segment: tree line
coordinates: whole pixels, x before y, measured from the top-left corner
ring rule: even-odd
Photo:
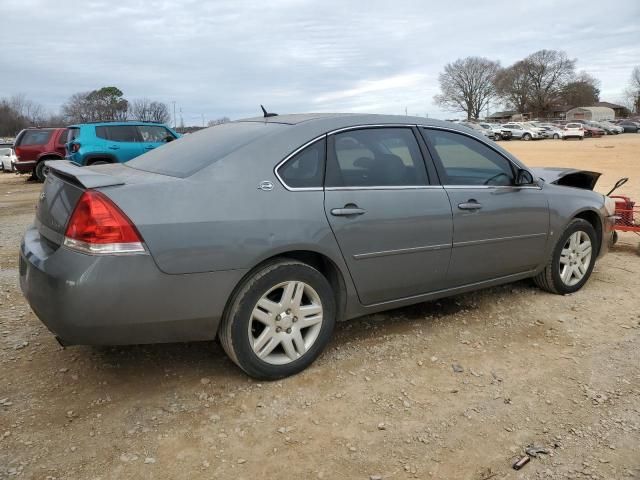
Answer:
[[[15,95],[9,98],[0,99],[0,136],[15,136],[21,129],[31,126],[48,127],[90,122],[135,120],[168,124],[171,119],[168,106],[164,103],[146,98],[141,98],[128,101],[121,90],[113,85],[90,91],[74,93],[62,106],[59,113],[47,113],[43,106],[30,100],[23,94]]]
[[[503,104],[508,108],[522,114],[529,113],[536,117],[546,117],[551,115],[556,107],[563,106],[575,107],[592,105],[599,101],[600,81],[584,71],[576,72],[577,59],[570,59],[565,52],[556,50],[539,50],[503,69],[499,62],[482,57],[467,57],[448,64],[439,76],[440,92],[434,98],[435,103],[447,110],[466,113],[468,119],[477,119],[493,103]],[[638,110],[640,98],[640,67],[636,67],[633,72],[631,84],[625,95],[631,110]],[[633,87],[635,78],[637,87]]]

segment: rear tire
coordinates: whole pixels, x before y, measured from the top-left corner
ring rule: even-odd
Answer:
[[[599,244],[596,232],[592,225],[585,220],[577,218],[571,221],[559,238],[554,248],[550,259],[544,269],[533,280],[539,288],[552,293],[564,295],[578,291],[587,281],[592,273],[599,248]]]
[[[308,367],[321,353],[330,340],[335,324],[336,310],[334,293],[327,279],[316,269],[304,263],[289,259],[278,259],[263,266],[244,281],[234,295],[222,318],[218,334],[224,349],[233,362],[253,378],[273,380],[296,374]]]
[[[526,141],[530,141],[532,138],[532,137],[529,133],[525,133],[522,137],[522,140]]]
[[[46,159],[38,162],[34,170],[34,175],[36,179],[40,182],[44,182],[45,181],[49,171],[49,168],[45,165]]]
[[[555,133],[557,134],[553,134],[553,139],[556,140],[560,138],[559,134]]]

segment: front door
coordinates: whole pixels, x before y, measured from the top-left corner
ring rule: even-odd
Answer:
[[[361,303],[369,305],[426,293],[440,288],[446,277],[451,249],[452,226],[451,209],[446,193],[440,186],[429,184],[423,159],[413,129],[406,127],[355,129],[329,136],[325,188],[325,211],[357,290]]]
[[[451,263],[449,268],[447,286],[454,287],[529,271],[543,263],[549,231],[549,209],[545,194],[537,185],[515,186],[515,168],[508,159],[484,143],[470,136],[446,130],[424,129],[437,165],[442,182],[451,202],[454,230]]]
[[[159,125],[140,125],[137,127],[142,139],[142,146],[143,154],[165,144],[166,143],[175,139],[175,138],[167,128]]]

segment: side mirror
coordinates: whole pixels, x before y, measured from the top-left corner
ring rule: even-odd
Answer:
[[[517,173],[516,180],[516,185],[518,186],[527,185],[531,185],[535,183],[534,180],[533,175],[527,170],[523,169],[519,169]]]

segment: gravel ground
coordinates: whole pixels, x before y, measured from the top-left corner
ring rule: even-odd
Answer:
[[[296,377],[273,383],[258,383],[246,377],[226,357],[216,342],[108,348],[74,347],[63,350],[25,304],[17,285],[17,250],[21,234],[32,218],[39,185],[26,182],[26,176],[0,175],[0,478],[67,479],[323,478],[328,479],[549,479],[562,478],[623,479],[640,477],[640,257],[636,253],[638,237],[624,235],[621,244],[597,264],[592,278],[582,291],[566,297],[542,293],[527,281],[366,317],[339,325],[329,348],[311,368]],[[621,176],[633,177],[626,191],[640,198],[640,134],[581,141],[506,142],[502,143],[530,165],[580,166],[604,172],[602,190]],[[546,449],[517,472],[510,466],[531,445]]]

